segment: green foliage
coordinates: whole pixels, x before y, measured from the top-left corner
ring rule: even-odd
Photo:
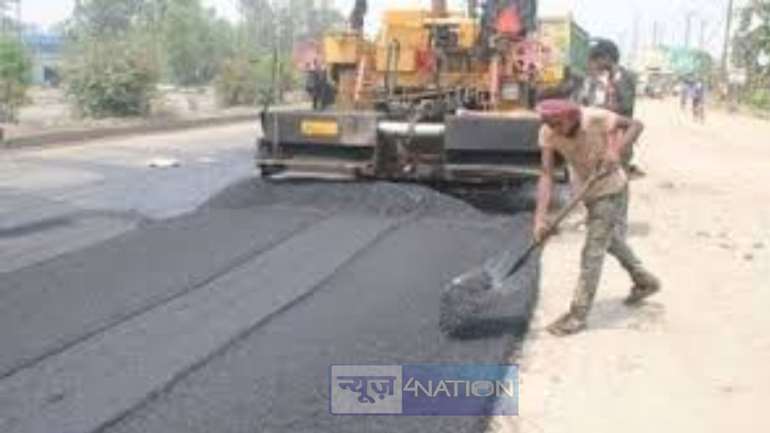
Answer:
[[[67,91],[81,115],[98,118],[113,116],[122,117],[148,114],[159,76],[157,45],[153,30],[163,2],[155,0],[83,0],[68,24],[69,43],[63,73]]]
[[[750,87],[759,88],[766,86],[770,79],[770,64],[765,63],[770,56],[770,0],[758,1],[753,2],[748,6],[742,9],[738,26],[737,36],[733,42],[734,46],[732,60],[735,65],[745,69],[747,73]],[[748,99],[754,99],[751,95]]]
[[[256,79],[256,70],[252,64],[244,57],[239,57],[225,61],[220,73],[215,82],[215,90],[219,104],[226,107],[240,105],[252,105],[256,103],[257,99],[257,89],[253,80]]]
[[[22,46],[17,40],[0,37],[0,121],[7,120],[15,121],[15,110],[25,101],[31,64]]]
[[[297,73],[292,67],[286,66],[292,64],[285,59],[280,59],[277,66],[274,61],[272,56],[263,56],[253,61],[243,56],[238,56],[226,61],[220,74],[215,81],[215,89],[219,104],[226,107],[244,105],[264,104],[267,100],[271,100],[276,92],[278,96],[285,91],[296,87],[298,80]],[[273,92],[273,82],[275,82],[275,92]]]
[[[132,116],[148,114],[151,100],[155,90],[158,77],[157,70],[150,54],[139,42],[130,40],[126,41],[112,41],[90,44],[78,50],[79,56],[70,59],[65,69],[65,77],[68,87],[68,91],[80,112],[86,116],[98,118],[110,116]]]
[[[125,32],[130,32],[135,29],[139,22],[151,20],[153,15],[157,10],[162,1],[144,0],[83,0],[79,9],[75,11],[76,15],[73,20],[74,30],[77,36],[81,38],[94,37],[113,37]]]
[[[752,92],[749,98],[749,104],[755,108],[763,110],[770,110],[770,89],[766,88],[762,88]]]
[[[313,0],[286,0],[279,2],[267,0],[230,0],[242,6],[243,20],[239,25],[217,17],[213,10],[204,8],[202,0],[82,0],[73,17],[67,24],[71,53],[64,77],[71,95],[84,115],[99,117],[111,115],[126,116],[146,113],[152,93],[160,76],[182,86],[196,86],[214,83],[221,105],[252,105],[263,101],[266,95],[279,94],[297,85],[298,79],[289,59],[295,41],[307,37],[317,37],[330,27],[344,22],[342,15],[333,10],[318,10]],[[276,48],[281,53],[280,72],[274,77],[272,54]],[[275,81],[276,92],[271,91]]]
[[[234,31],[232,27],[226,20],[216,18],[214,10],[204,10],[199,0],[171,0],[163,17],[163,40],[165,59],[172,81],[183,86],[207,84],[216,76],[224,60],[233,54],[235,42]]]
[[[268,0],[240,0],[240,4],[244,12],[245,24],[242,30],[246,38],[245,51],[254,56],[269,55],[275,46],[283,53],[290,53],[295,41],[309,38],[316,39],[320,37],[328,30],[345,24],[345,18],[337,9],[319,9],[315,0],[285,0],[272,3]]]

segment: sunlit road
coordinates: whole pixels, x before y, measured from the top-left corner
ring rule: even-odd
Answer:
[[[502,248],[524,244],[528,217],[495,217],[479,213],[466,204],[418,186],[378,184],[263,183],[253,177],[251,152],[257,128],[246,125],[206,130],[130,138],[73,147],[21,150],[0,155],[0,432],[377,432],[482,431],[487,420],[472,418],[335,417],[328,414],[328,372],[329,364],[429,362],[499,362],[508,360],[516,345],[515,333],[479,341],[449,341],[437,331],[438,294],[443,283]],[[149,168],[147,162],[158,157],[178,159],[179,168]]]

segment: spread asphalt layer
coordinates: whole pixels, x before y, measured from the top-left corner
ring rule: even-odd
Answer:
[[[330,364],[495,363],[509,360],[519,341],[518,330],[488,338],[460,341],[446,338],[438,329],[438,302],[442,287],[454,277],[504,249],[523,250],[529,234],[529,216],[488,216],[463,202],[417,185],[294,182],[270,183],[249,179],[233,185],[190,214],[169,220],[145,222],[118,237],[0,276],[0,432],[380,432],[483,431],[485,419],[465,418],[334,417],[328,414],[328,372]]]

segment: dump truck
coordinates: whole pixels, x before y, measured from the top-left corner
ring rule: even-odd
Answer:
[[[445,0],[433,0],[430,8],[385,11],[377,37],[366,38],[361,14],[366,12],[366,2],[358,0],[352,15],[350,29],[324,36],[322,59],[327,87],[333,90],[333,103],[318,110],[266,110],[262,116],[263,136],[259,139],[256,160],[262,176],[273,177],[287,173],[402,181],[467,183],[474,184],[507,184],[539,175],[540,153],[538,145],[539,119],[533,110],[537,89],[555,79],[546,75],[555,55],[553,47],[540,41],[537,30],[537,0],[490,0],[482,4],[470,0],[466,11],[449,11]]]
[[[576,22],[571,14],[559,16],[549,16],[539,18],[538,35],[539,41],[545,45],[551,47],[552,53],[551,61],[544,66],[541,83],[543,87],[566,86],[579,87],[588,76],[588,60],[590,48],[590,34]]]

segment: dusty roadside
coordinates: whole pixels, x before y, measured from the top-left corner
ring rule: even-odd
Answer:
[[[97,119],[83,118],[76,115],[63,90],[35,88],[30,91],[31,103],[21,108],[18,124],[0,123],[0,149],[70,144],[110,138],[225,126],[241,123],[256,123],[259,118],[259,108],[246,106],[224,108],[217,106],[212,88],[190,89],[181,89],[171,88],[160,91],[153,103],[153,113],[146,117],[111,118]],[[301,92],[287,95],[286,102],[276,109],[305,107]]]
[[[677,109],[674,102],[644,102],[640,115],[648,126],[638,158],[650,176],[634,184],[631,224],[633,246],[665,282],[665,292],[638,310],[628,310],[620,303],[630,284],[615,262],[609,259],[588,332],[572,338],[558,339],[545,332],[543,328],[568,307],[577,274],[577,265],[583,234],[574,230],[559,237],[545,252],[541,301],[521,357],[521,418],[498,421],[492,430],[510,432],[646,432],[654,430],[681,432],[770,431],[770,420],[760,415],[770,400],[770,372],[766,368],[770,353],[770,316],[767,309],[770,302],[770,206],[769,146],[770,122],[712,112],[706,125],[695,124]]]

